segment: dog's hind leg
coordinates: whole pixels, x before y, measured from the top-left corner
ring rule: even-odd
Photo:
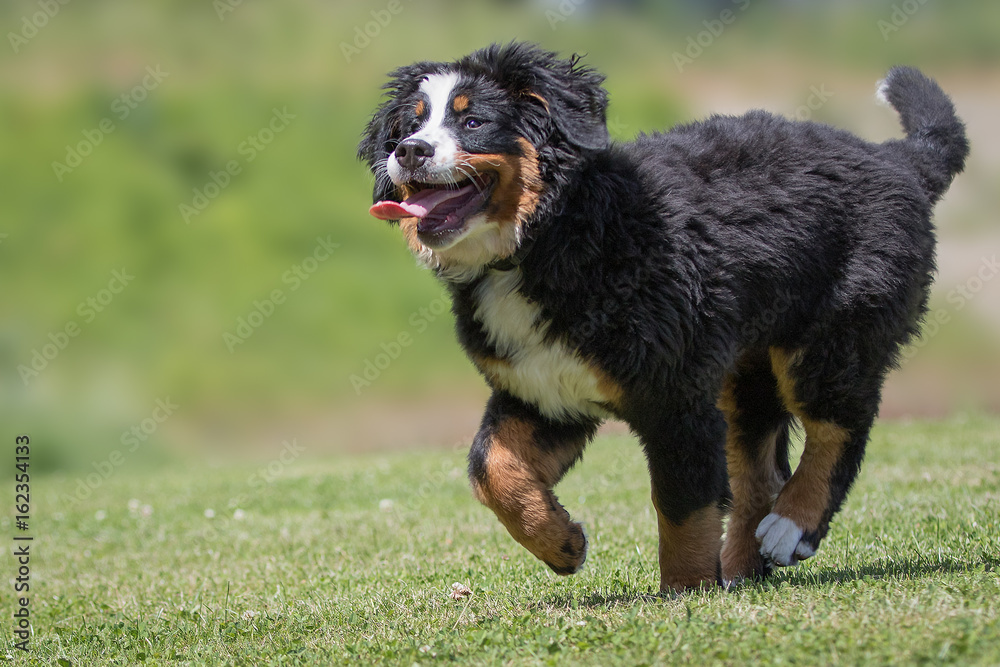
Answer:
[[[772,347],[772,366],[784,403],[802,422],[806,436],[803,453],[797,469],[781,491],[770,514],[760,523],[756,533],[762,555],[774,565],[789,566],[814,555],[820,542],[828,532],[830,520],[839,509],[859,471],[871,426],[877,413],[883,367],[876,365],[866,369],[856,354],[851,359],[835,359],[828,348],[792,353]]]
[[[776,497],[791,474],[788,465],[788,444],[791,416],[786,410],[778,393],[777,381],[771,370],[771,360],[766,351],[746,353],[725,381],[718,403],[727,420],[726,455],[732,502],[721,559],[723,581],[728,583],[748,579],[761,579],[769,573],[770,565],[761,555],[755,532],[762,520],[770,513]]]
[[[553,487],[581,456],[584,448],[596,429],[596,422],[560,423],[541,416],[536,410],[506,393],[498,392],[491,397],[480,429],[469,452],[469,474],[473,490],[477,498],[494,512],[511,535],[521,544],[559,575],[574,574],[585,562],[587,545],[582,526],[574,522],[552,492]]]

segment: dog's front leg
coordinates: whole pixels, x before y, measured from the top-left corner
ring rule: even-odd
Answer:
[[[584,448],[596,429],[595,422],[560,423],[543,417],[534,408],[503,392],[497,392],[491,397],[480,429],[469,453],[469,471],[471,484],[476,497],[493,511],[514,538],[559,575],[568,575],[577,572],[586,559],[586,538],[580,524],[573,521],[552,492],[553,487],[580,457]]]
[[[723,505],[728,494],[723,444],[726,427],[721,415],[713,406],[708,406],[699,414],[667,414],[633,423],[633,427],[640,436],[646,453],[651,480],[652,500],[657,516],[659,543],[660,593],[682,592],[689,589],[710,588],[721,583],[720,555],[722,531]]]

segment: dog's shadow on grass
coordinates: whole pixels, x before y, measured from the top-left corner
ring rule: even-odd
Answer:
[[[855,581],[871,581],[916,580],[936,575],[961,573],[990,572],[1000,569],[1000,557],[985,555],[977,559],[959,560],[948,558],[932,561],[923,558],[895,559],[881,559],[873,563],[839,569],[777,570],[765,581],[747,581],[733,584],[727,589],[681,593],[658,594],[649,589],[620,590],[604,592],[600,590],[582,595],[570,592],[548,596],[537,603],[538,608],[567,607],[606,608],[629,607],[641,602],[657,602],[682,601],[697,596],[726,595],[743,591],[775,589],[785,586],[800,588],[820,587],[835,583],[847,583]]]
[[[786,584],[796,586],[824,585],[831,583],[843,583],[861,580],[898,580],[919,579],[934,575],[970,572],[988,572],[997,570],[1000,565],[1000,557],[985,554],[978,558],[970,558],[966,560],[959,560],[951,558],[941,558],[932,561],[926,558],[881,559],[869,564],[837,569],[824,569],[819,567],[809,570],[789,570],[776,572],[768,582],[777,585]]]

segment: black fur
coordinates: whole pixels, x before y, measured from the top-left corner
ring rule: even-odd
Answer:
[[[717,116],[621,144],[609,144],[605,123],[606,95],[596,72],[528,45],[493,46],[450,64],[422,63],[394,71],[387,101],[376,111],[358,153],[374,168],[400,140],[416,129],[415,120],[397,112],[428,72],[458,71],[463,85],[490,102],[500,135],[479,151],[513,149],[514,137],[526,137],[536,149],[545,189],[525,231],[535,244],[520,265],[520,294],[539,308],[549,341],[562,343],[621,387],[621,398],[601,407],[630,425],[646,450],[656,507],[679,526],[696,510],[726,500],[728,493],[724,447],[727,425],[717,405],[724,381],[731,379],[748,453],[770,433],[778,432],[774,465],[785,480],[790,476],[787,448],[793,410],[780,393],[768,352],[775,349],[798,352],[791,372],[801,417],[842,426],[850,436],[831,474],[831,496],[820,525],[806,527],[803,540],[816,547],[856,476],[878,407],[883,380],[904,345],[918,332],[934,270],[934,237],[930,210],[963,166],[968,149],[963,126],[940,87],[912,68],[895,68],[889,72],[884,94],[900,114],[907,138],[875,144],[818,122],[795,122],[758,110],[739,117]],[[492,426],[512,410],[535,426],[540,449],[562,441],[566,428],[589,439],[598,420],[591,415],[551,417],[494,382],[496,394],[469,457],[472,477],[484,476]],[[512,351],[498,348],[476,315],[489,269],[450,283],[459,340],[473,359],[510,359]],[[395,198],[391,182],[377,182],[374,199]]]

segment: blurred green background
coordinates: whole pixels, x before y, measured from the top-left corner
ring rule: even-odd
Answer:
[[[934,300],[936,320],[888,385],[882,415],[893,417],[1000,408],[1000,282],[990,261],[1000,249],[1000,132],[994,130],[1000,101],[1000,4],[986,1],[827,2],[748,0],[712,2],[483,1],[153,0],[134,2],[103,0],[7,0],[0,7],[6,43],[0,50],[0,418],[8,442],[18,433],[30,433],[37,467],[87,470],[117,448],[130,466],[174,460],[218,462],[234,455],[273,458],[293,439],[307,454],[463,442],[475,431],[486,390],[454,341],[440,286],[414,263],[396,230],[367,216],[372,178],[354,158],[356,143],[390,69],[420,59],[453,59],[493,41],[530,40],[566,54],[578,52],[608,76],[611,133],[617,140],[717,112],[735,113],[760,105],[782,114],[830,122],[877,141],[900,135],[895,115],[872,101],[875,84],[893,63],[914,64],[940,80],[968,124],[974,150],[967,169],[938,208],[940,275]],[[398,349],[392,344],[403,332],[413,342]]]

